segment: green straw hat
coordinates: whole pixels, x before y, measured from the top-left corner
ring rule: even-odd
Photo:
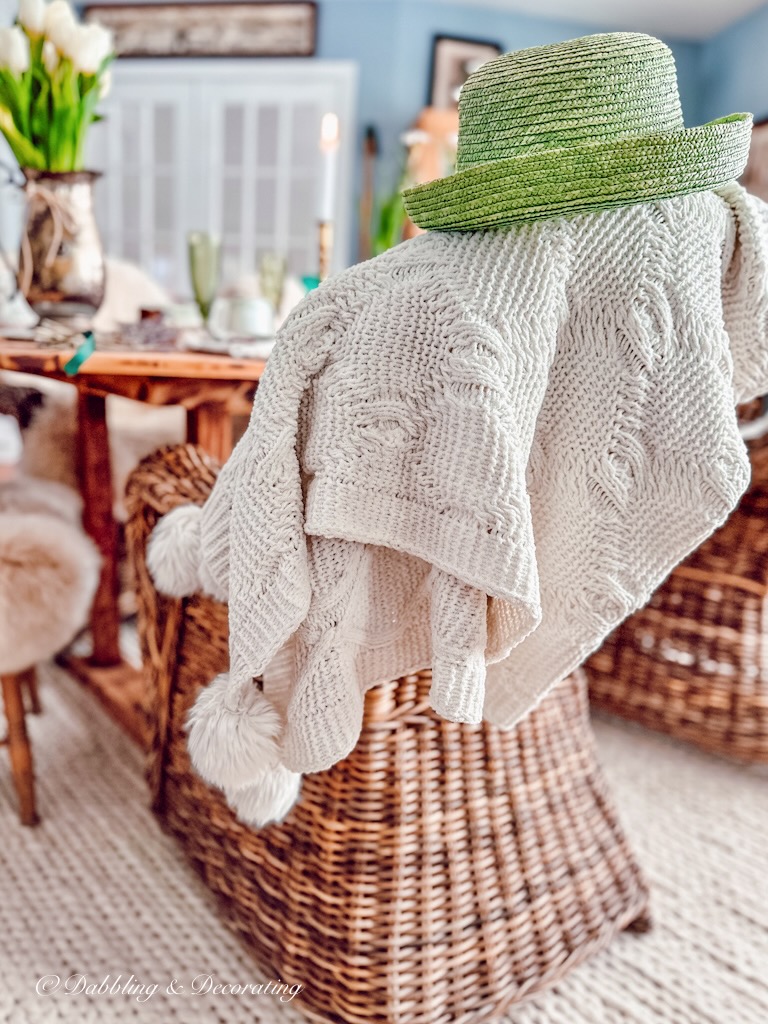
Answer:
[[[425,229],[472,230],[634,204],[712,189],[738,178],[745,166],[751,138],[751,114],[737,113],[688,130],[683,123],[673,55],[663,42],[640,33],[607,33],[519,51],[489,61],[467,79],[460,94],[457,169],[454,175],[405,190],[402,197],[411,220]]]

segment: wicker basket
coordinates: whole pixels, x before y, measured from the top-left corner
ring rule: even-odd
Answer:
[[[586,663],[591,701],[595,706],[692,743],[708,751],[749,763],[768,763],[768,479],[768,437],[749,443],[753,482],[728,522],[673,571],[646,608],[627,619]],[[754,403],[741,411],[743,420],[756,415]]]
[[[157,454],[139,466],[129,485],[129,540],[139,581],[141,634],[153,684],[155,736],[148,769],[158,813],[177,837],[262,965],[287,983],[305,986],[294,1004],[311,1019],[338,1024],[479,1024],[558,979],[627,926],[647,927],[647,890],[620,827],[595,756],[589,725],[583,674],[565,681],[515,732],[459,725],[439,719],[428,706],[428,672],[380,685],[367,693],[363,736],[351,756],[328,771],[305,777],[300,800],[284,823],[253,831],[236,820],[220,796],[191,771],[184,735],[184,717],[198,690],[226,665],[226,608],[200,596],[181,603],[160,598],[151,587],[143,560],[144,543],[158,516],[181,502],[202,500],[215,477],[214,467],[197,448],[182,445]]]

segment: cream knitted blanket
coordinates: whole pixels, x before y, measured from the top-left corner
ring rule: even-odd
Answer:
[[[735,185],[723,190],[497,231],[426,234],[333,278],[305,300],[283,327],[257,394],[250,425],[191,530],[200,546],[198,579],[203,588],[229,601],[231,670],[200,702],[193,716],[192,754],[207,777],[231,791],[256,781],[260,769],[255,750],[258,714],[268,711],[273,760],[297,772],[324,770],[350,752],[360,732],[364,692],[376,682],[432,666],[432,706],[447,719],[512,726],[559,680],[576,667],[624,617],[642,605],[674,566],[725,520],[749,482],[749,465],[733,405],[768,390],[768,208]],[[162,576],[160,542],[153,563]],[[264,676],[263,695],[251,681]]]

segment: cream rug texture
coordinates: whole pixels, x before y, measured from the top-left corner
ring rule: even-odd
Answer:
[[[148,809],[140,754],[78,685],[59,669],[47,666],[42,673],[43,716],[29,718],[38,772],[38,800],[44,823],[35,830],[18,826],[5,751],[0,751],[0,1024],[129,1024],[301,1024],[301,994],[273,992],[281,979],[265,976],[217,916],[214,901],[184,860],[173,839],[162,832]],[[655,928],[647,935],[621,935],[608,951],[577,969],[562,985],[509,1015],[506,1024],[768,1024],[768,774],[763,770],[738,767],[685,748],[656,735],[610,720],[595,723],[601,756],[628,832],[652,885]],[[196,977],[198,985],[272,985],[248,994],[190,993]],[[90,995],[77,990],[82,986],[112,990]],[[65,992],[66,978],[76,991]]]

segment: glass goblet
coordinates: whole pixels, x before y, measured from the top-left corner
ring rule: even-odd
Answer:
[[[219,239],[206,231],[190,231],[187,237],[190,275],[194,296],[206,329],[209,329],[209,319],[212,306],[218,290],[220,276],[221,254],[221,245]]]

